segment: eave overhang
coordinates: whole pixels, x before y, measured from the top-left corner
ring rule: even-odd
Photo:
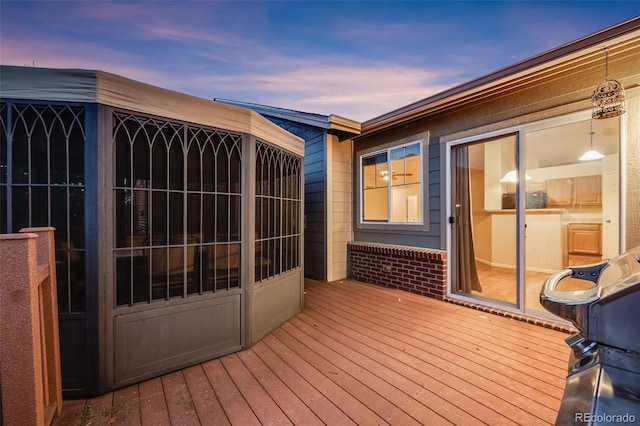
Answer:
[[[214,101],[226,104],[238,106],[250,109],[260,114],[274,117],[312,126],[320,128],[328,131],[345,132],[353,136],[361,133],[361,123],[348,118],[333,114],[328,116],[320,114],[310,113],[246,102],[215,98]]]
[[[497,92],[511,88],[520,84],[528,84],[535,74],[579,60],[602,61],[602,50],[613,45],[621,45],[637,42],[640,38],[640,16],[627,21],[535,56],[437,94],[363,122],[361,136],[362,137],[417,120],[450,108],[476,101]]]

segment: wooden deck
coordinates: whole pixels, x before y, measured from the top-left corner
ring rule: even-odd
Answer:
[[[569,349],[564,342],[565,334],[555,331],[440,301],[349,280],[329,284],[306,280],[305,310],[249,349],[179,371],[88,400],[67,400],[55,425],[252,425],[265,424],[334,425],[351,424],[370,425],[387,424],[524,425],[553,424],[563,392]]]

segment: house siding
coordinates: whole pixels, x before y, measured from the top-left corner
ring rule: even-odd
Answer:
[[[338,137],[334,135],[328,135],[327,139],[328,161],[329,168],[327,174],[330,178],[327,183],[327,199],[328,222],[329,226],[327,238],[327,281],[334,281],[348,277],[348,259],[347,244],[352,238],[352,140],[339,141]]]
[[[350,273],[355,278],[382,285],[392,285],[404,290],[414,292],[420,291],[435,297],[446,296],[446,271],[435,279],[443,280],[438,284],[421,272],[406,273],[407,265],[418,267],[417,261],[400,257],[391,249],[375,249],[374,254],[361,248],[368,245],[384,247],[402,245],[405,249],[446,250],[446,219],[443,214],[447,192],[446,182],[445,144],[450,141],[484,134],[591,109],[591,94],[604,78],[604,58],[601,51],[579,55],[545,69],[540,69],[506,84],[501,84],[459,99],[409,119],[401,120],[386,129],[377,129],[375,120],[363,124],[363,134],[354,140],[354,152],[371,150],[420,133],[429,132],[429,231],[415,232],[358,228],[359,220],[358,156],[354,156],[353,188],[354,192],[354,241],[349,245]],[[638,120],[640,116],[640,75],[637,68],[640,61],[640,40],[636,38],[632,41],[609,46],[609,74],[619,80],[627,89],[626,113],[623,117],[621,133],[627,146],[620,147],[628,153],[622,177],[625,203],[622,207],[626,249],[640,245],[640,165],[640,128]],[[409,284],[399,282],[394,273],[382,270],[382,265],[387,265]],[[519,314],[513,314],[514,318],[530,320]]]
[[[440,249],[441,245],[440,226],[440,198],[441,194],[440,153],[440,147],[433,137],[429,139],[428,152],[428,164],[427,179],[429,191],[427,204],[428,212],[427,219],[429,223],[428,231],[403,231],[380,229],[364,229],[359,227],[360,217],[359,219],[360,209],[359,204],[360,188],[358,188],[358,178],[359,168],[357,152],[382,145],[423,133],[428,129],[423,126],[408,126],[398,130],[391,131],[377,137],[359,139],[355,144],[354,166],[352,175],[353,183],[353,199],[354,241]]]
[[[325,203],[326,199],[325,193],[326,189],[326,148],[325,143],[326,131],[318,128],[267,115],[264,115],[267,119],[293,134],[305,140],[305,156],[304,161],[305,183],[305,200],[304,204],[305,224],[304,249],[304,263],[305,277],[320,280],[326,280],[327,236],[326,228],[327,224]]]
[[[363,134],[355,140],[355,152],[381,146],[417,134],[429,132],[429,232],[408,232],[371,230],[358,228],[359,196],[360,190],[357,186],[358,164],[354,163],[354,241],[395,244],[417,247],[439,249],[445,249],[441,211],[446,189],[443,184],[445,173],[441,145],[449,141],[571,113],[591,108],[591,94],[604,78],[603,55],[599,52],[591,57],[567,62],[536,73],[534,77],[525,78],[505,88],[499,87],[420,118],[400,123],[391,128],[367,134],[367,123],[363,123]],[[609,75],[615,76],[627,87],[637,86],[640,82],[637,66],[640,61],[640,42],[636,41],[620,48],[611,47],[609,51]],[[631,203],[637,203],[638,196],[632,189],[640,178],[633,177],[637,172],[630,169],[628,174],[627,197]],[[638,116],[637,103],[637,90],[627,90],[628,116]],[[638,141],[637,122],[629,119],[626,130],[628,143],[637,147]],[[640,227],[628,229],[637,235]],[[635,216],[628,221],[636,222]]]

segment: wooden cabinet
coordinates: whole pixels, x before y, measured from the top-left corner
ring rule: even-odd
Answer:
[[[549,207],[571,206],[573,202],[573,178],[562,178],[560,179],[551,179],[546,181],[546,187]]]
[[[601,224],[595,223],[583,224],[585,223],[571,223],[568,227],[568,248],[569,254],[601,255],[602,240]]]
[[[574,200],[576,204],[583,205],[601,205],[601,176],[597,175],[592,176],[583,176],[574,178]]]
[[[570,178],[551,179],[546,181],[546,187],[549,207],[562,207],[586,205],[600,205],[602,196],[601,181],[602,179],[600,175],[595,175],[591,176],[585,176]]]

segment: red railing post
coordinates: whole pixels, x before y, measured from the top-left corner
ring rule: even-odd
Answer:
[[[41,425],[50,424],[54,416],[60,413],[62,405],[60,362],[53,228],[33,228],[23,230],[18,234],[0,234],[0,385],[2,404],[2,422],[8,425]]]

